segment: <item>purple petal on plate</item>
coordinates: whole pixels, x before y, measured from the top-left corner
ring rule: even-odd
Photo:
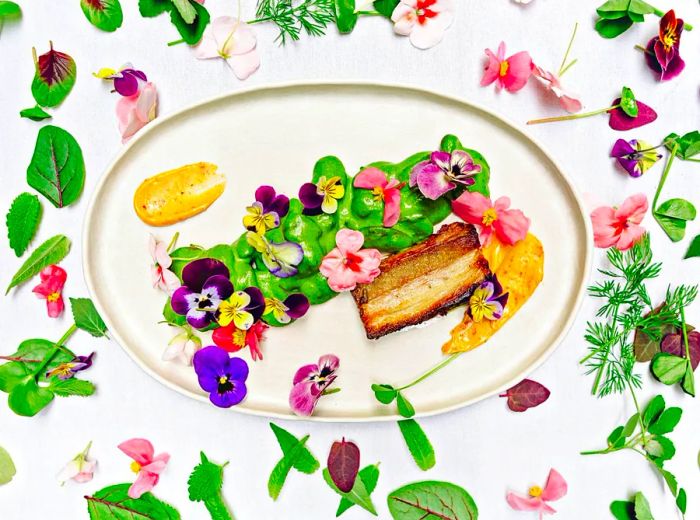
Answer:
[[[611,152],[611,157],[619,158],[632,153],[636,151],[634,147],[627,141],[623,139],[618,139],[615,143]]]
[[[211,323],[212,319],[212,314],[206,311],[199,310],[195,308],[188,310],[186,317],[188,324],[193,327],[197,329],[203,329]]]
[[[306,314],[310,305],[308,298],[303,293],[296,293],[291,295],[284,300],[284,304],[288,309],[287,313],[292,319],[296,319],[300,318]]]
[[[219,378],[223,375],[225,370],[228,366],[229,360],[229,355],[223,350],[215,346],[208,346],[201,349],[194,354],[193,361],[193,366],[199,379],[200,386],[205,390],[210,392],[216,389]]]
[[[265,309],[265,300],[263,295],[259,288],[252,286],[245,289],[244,288],[244,292],[247,293],[250,298],[250,302],[246,308],[246,311],[253,315],[254,321],[259,320],[263,313]]]
[[[190,298],[187,298],[195,293],[185,286],[180,286],[173,294],[171,298],[171,305],[175,313],[182,315],[186,315],[190,307]]]
[[[427,198],[432,200],[436,200],[446,193],[455,188],[456,186],[453,182],[449,181],[442,170],[435,166],[435,170],[424,169],[418,176],[417,181],[418,186],[422,194]]]
[[[658,116],[656,112],[649,106],[637,100],[638,109],[638,113],[637,117],[631,117],[624,112],[620,107],[614,109],[610,111],[609,125],[612,129],[620,131],[625,131],[643,126],[656,120]],[[618,98],[613,101],[613,105],[618,105],[622,99]]]
[[[234,288],[228,276],[218,275],[210,276],[203,285],[202,290],[203,293],[207,292],[211,292],[216,299],[217,297],[220,301],[228,299],[234,293]]]
[[[306,210],[311,210],[320,209],[323,201],[323,195],[318,194],[316,185],[312,183],[305,183],[300,188],[298,196],[303,205]]]
[[[409,186],[411,187],[415,186],[418,182],[418,178],[424,171],[428,171],[432,173],[441,172],[440,168],[429,160],[427,161],[422,161],[415,165],[411,171],[409,181]]]
[[[211,258],[201,258],[188,263],[183,269],[182,274],[183,284],[187,286],[191,290],[195,292],[201,292],[203,286],[207,279],[215,275],[221,275],[230,278],[230,274],[228,268],[221,261]]]
[[[249,373],[249,368],[247,363],[242,358],[236,357],[232,357],[228,362],[227,373],[230,378],[237,381],[244,382],[247,380]]]
[[[231,389],[219,394],[218,390],[210,392],[210,400],[215,406],[223,408],[229,408],[238,404],[246,397],[247,391],[247,387],[243,381],[230,381]]]
[[[301,367],[297,370],[293,379],[293,384],[295,385],[303,381],[307,381],[311,379],[315,375],[319,373],[319,368],[317,364],[308,364]]]
[[[288,212],[290,203],[289,199],[286,195],[280,194],[274,199],[269,208],[269,211],[275,212],[279,217],[279,218],[283,218]]]

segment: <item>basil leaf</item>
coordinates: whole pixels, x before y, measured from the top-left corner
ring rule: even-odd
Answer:
[[[638,116],[639,110],[634,94],[630,88],[623,86],[621,96],[620,104],[620,108],[629,116],[634,118]]]
[[[376,0],[373,4],[374,9],[379,13],[387,18],[391,18],[393,12],[397,6],[400,2],[400,0]]]
[[[29,374],[20,383],[15,386],[9,394],[8,399],[8,404],[11,410],[18,415],[30,417],[35,415],[49,404],[54,398],[54,394],[48,389],[38,385],[33,375]]]
[[[653,516],[650,509],[650,506],[647,500],[641,492],[637,492],[634,497],[634,510],[637,520],[654,520]]]
[[[398,425],[407,446],[414,460],[419,468],[424,471],[431,469],[436,464],[435,453],[432,444],[419,424],[412,419],[398,421]]]
[[[170,9],[170,15],[171,21],[178,31],[183,40],[189,45],[195,45],[201,40],[203,33],[210,20],[210,15],[204,6],[198,3],[190,4],[196,12],[196,16],[191,23],[186,22],[180,13],[177,9]]]
[[[56,395],[62,397],[76,396],[85,397],[95,394],[95,386],[89,381],[74,378],[63,380],[55,377],[51,379],[48,389]]]
[[[59,263],[68,253],[70,249],[70,242],[68,238],[62,235],[56,235],[46,241],[34,250],[29,257],[15,274],[7,288],[6,295],[13,287],[17,286],[35,276],[45,267],[50,265]]]
[[[369,465],[359,471],[358,477],[363,483],[368,494],[371,495],[376,488],[379,476],[379,469],[378,465]],[[345,497],[342,496],[336,512],[336,517],[340,516],[347,510],[355,505],[352,501]]]
[[[467,491],[456,485],[448,482],[434,481],[424,481],[410,484],[397,489],[390,493],[387,499],[389,510],[394,520],[418,520],[422,518],[435,517],[444,520],[476,520],[478,516],[478,507]]]
[[[661,215],[654,212],[654,218],[662,229],[673,242],[678,242],[684,238],[686,227],[686,221],[681,219]]]
[[[50,50],[44,54],[35,59],[35,75],[31,87],[32,94],[38,105],[45,107],[55,107],[62,103],[75,85],[77,70],[75,62],[68,54],[54,50],[52,42],[50,42]]]
[[[667,200],[663,203],[655,210],[657,214],[673,218],[689,221],[694,220],[697,214],[696,209],[693,204],[686,200],[681,198],[675,198]]]
[[[352,32],[358,20],[358,16],[355,11],[355,0],[334,0],[335,14],[335,19],[338,29],[341,34],[346,34]]]
[[[102,337],[107,335],[107,329],[106,325],[99,314],[92,301],[88,298],[70,298],[71,308],[74,320],[77,327],[87,332],[95,337]]]
[[[681,381],[685,375],[687,359],[663,352],[655,356],[651,364],[651,371],[655,378],[664,384],[668,385],[672,385]]]
[[[47,124],[39,130],[32,159],[27,169],[27,181],[29,185],[47,198],[56,207],[61,208],[69,205],[77,200],[83,189],[85,178],[85,166],[81,148],[73,136],[61,128]]]
[[[22,12],[20,6],[16,3],[11,1],[3,0],[0,3],[0,20],[4,19],[8,19],[17,18],[21,17]]]
[[[666,434],[672,432],[681,419],[682,411],[679,407],[671,407],[662,412],[658,418],[648,429],[649,433],[656,434]]]
[[[20,113],[20,117],[27,118],[34,121],[40,121],[52,118],[52,116],[37,105],[37,106],[21,110]]]
[[[328,468],[324,468],[323,475],[325,481],[329,487],[342,497],[359,506],[366,510],[377,517],[377,513],[368,491],[363,482],[362,479],[356,478],[352,489],[346,493],[339,490],[332,479]]]
[[[685,259],[696,257],[700,257],[700,234],[694,237],[689,246],[684,258]]]
[[[19,257],[23,255],[37,230],[42,210],[41,205],[37,196],[27,193],[22,193],[14,199],[6,217],[6,223],[8,231],[8,238],[10,246],[14,251],[16,256]]]
[[[132,484],[124,483],[106,487],[91,496],[85,496],[90,520],[111,520],[122,519],[155,520],[180,520],[180,514],[174,507],[158,499],[151,492],[146,492],[137,499],[129,498],[128,491]]]
[[[12,458],[6,450],[0,446],[0,485],[6,484],[10,482],[16,473],[16,469],[13,462]],[[0,6],[1,9],[1,3]]]
[[[408,399],[405,398],[402,393],[398,392],[397,397],[397,409],[400,415],[407,418],[412,418],[415,414],[415,410],[413,406]]]
[[[80,0],[82,10],[89,22],[99,29],[108,32],[113,32],[121,26],[123,21],[123,13],[119,0]]]
[[[375,395],[375,397],[380,403],[385,404],[390,404],[397,397],[398,393],[391,385],[381,384],[373,384],[371,387]]]

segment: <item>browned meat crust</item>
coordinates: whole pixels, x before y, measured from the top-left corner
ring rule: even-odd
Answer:
[[[426,240],[383,260],[380,266],[381,273],[372,283],[358,286],[352,293],[357,305],[368,339],[375,339],[403,328],[423,322],[440,314],[444,314],[451,308],[463,303],[477,285],[481,283],[490,273],[488,263],[482,255],[476,229],[470,224],[456,222],[443,226]]]

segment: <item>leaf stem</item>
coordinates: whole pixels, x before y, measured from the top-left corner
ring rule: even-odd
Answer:
[[[167,252],[169,253],[174,247],[179,237],[179,232],[178,230],[173,236],[167,248]]]
[[[167,46],[170,47],[184,43],[185,43],[185,40],[183,39],[179,39],[181,40],[175,40],[167,43]]]
[[[29,363],[38,363],[42,361],[42,360],[24,358],[20,356],[0,356],[0,360],[13,361]]]
[[[646,433],[646,428],[644,424],[642,412],[639,406],[639,404],[631,382],[627,380],[628,387],[632,396],[635,407],[639,418],[639,422],[641,434],[642,445],[646,447],[647,442],[646,437],[647,431]]]
[[[571,36],[566,50],[559,69],[558,76],[561,77],[577,60],[573,60],[570,64],[566,65],[577,31],[578,27],[578,22],[576,22]]]
[[[595,110],[590,112],[575,114],[571,114],[562,116],[531,120],[526,123],[528,125],[540,124],[545,123],[572,120],[588,117],[600,114],[609,112],[619,107],[621,104],[616,104],[609,107],[603,109]]]
[[[656,214],[656,207],[659,197],[664,185],[674,159],[680,145],[676,142],[667,161],[663,171],[653,199],[652,206],[652,213],[654,214],[654,218],[658,221]]]
[[[55,357],[59,350],[63,349],[63,345],[77,330],[77,325],[74,323],[54,345],[52,349],[47,353],[43,360],[31,375],[36,378],[42,371],[52,360]]]
[[[428,378],[432,375],[448,365],[464,352],[459,352],[454,354],[453,354],[448,357],[427,371],[416,379],[410,383],[394,390],[401,391],[407,389],[416,385]]]

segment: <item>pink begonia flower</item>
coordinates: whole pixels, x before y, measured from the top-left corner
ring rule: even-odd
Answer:
[[[545,70],[538,66],[534,66],[533,74],[546,89],[554,93],[557,97],[561,106],[569,113],[579,112],[582,108],[582,104],[578,96],[564,89],[561,84],[560,77],[553,73]]]
[[[506,59],[505,57],[506,47],[504,42],[500,42],[496,55],[489,49],[485,50],[488,60],[481,82],[481,86],[487,86],[496,81],[496,86],[498,90],[504,88],[510,92],[516,92],[524,87],[533,71],[534,65],[528,51],[522,51],[515,54]]]
[[[408,36],[412,45],[420,49],[426,49],[434,46],[442,40],[445,32],[453,22],[454,5],[453,0],[401,0],[393,11],[391,19],[394,23],[394,33],[404,36]]]
[[[594,243],[597,248],[608,248],[614,246],[622,252],[630,248],[645,235],[645,229],[640,225],[648,208],[648,201],[646,195],[639,193],[627,198],[619,208],[606,206],[597,207],[591,214],[594,236]]]
[[[395,179],[388,180],[386,173],[374,167],[370,167],[363,170],[355,176],[353,184],[357,188],[371,189],[376,200],[381,200],[384,204],[383,225],[386,227],[392,227],[398,222],[400,215],[401,188],[406,184],[401,183]]]
[[[132,471],[137,474],[136,480],[130,487],[128,491],[128,496],[135,499],[139,498],[145,493],[152,490],[158,483],[160,475],[165,468],[171,456],[167,453],[162,453],[158,455],[154,455],[154,448],[149,440],[138,438],[134,438],[119,444],[118,448],[128,456],[133,459],[131,466]]]
[[[365,239],[361,232],[343,228],[336,233],[336,241],[337,247],[330,251],[323,259],[319,268],[320,273],[325,276],[331,289],[337,292],[354,290],[358,283],[371,283],[380,273],[379,265],[381,261],[381,253],[376,249],[361,249]]]
[[[168,252],[168,246],[163,242],[158,240],[152,235],[149,236],[149,251],[153,262],[151,266],[152,286],[170,294],[172,294],[181,284],[179,278],[169,269],[172,264],[172,260]]]
[[[137,132],[156,117],[157,100],[158,98],[156,87],[153,83],[149,82],[143,85],[140,91],[132,96],[120,98],[116,106],[116,112],[119,124],[119,130],[122,135],[122,142],[125,143]]]
[[[482,246],[486,244],[494,232],[501,242],[511,245],[525,238],[530,225],[530,220],[519,210],[509,209],[511,200],[507,197],[500,197],[494,203],[487,197],[477,192],[465,192],[452,202],[452,209],[454,213],[465,221],[478,226],[480,242]]]
[[[213,20],[205,30],[200,42],[191,48],[198,59],[204,59],[223,58],[227,63],[239,80],[244,80],[257,71],[260,65],[260,58],[257,48],[257,40],[254,32],[248,24],[233,17],[223,16]]]
[[[67,278],[67,274],[65,270],[56,265],[50,265],[41,270],[40,275],[41,283],[34,287],[32,291],[38,298],[45,299],[48,315],[50,318],[55,318],[61,315],[65,307],[62,295],[62,290]]]
[[[62,486],[67,480],[72,480],[78,483],[84,483],[92,480],[97,463],[96,461],[88,458],[88,453],[92,443],[91,441],[83,451],[74,457],[61,471],[57,477]]]
[[[520,511],[538,511],[540,520],[542,520],[545,514],[553,514],[557,512],[547,502],[556,501],[566,495],[568,487],[566,482],[562,476],[555,470],[551,468],[544,488],[535,485],[529,489],[527,496],[511,492],[507,492],[506,499],[511,508]]]
[[[301,416],[311,416],[319,399],[323,396],[324,391],[332,384],[337,377],[335,373],[339,367],[339,358],[331,353],[320,357],[317,364],[310,364],[300,367],[295,374],[292,388],[289,398],[289,404],[294,413]]]

